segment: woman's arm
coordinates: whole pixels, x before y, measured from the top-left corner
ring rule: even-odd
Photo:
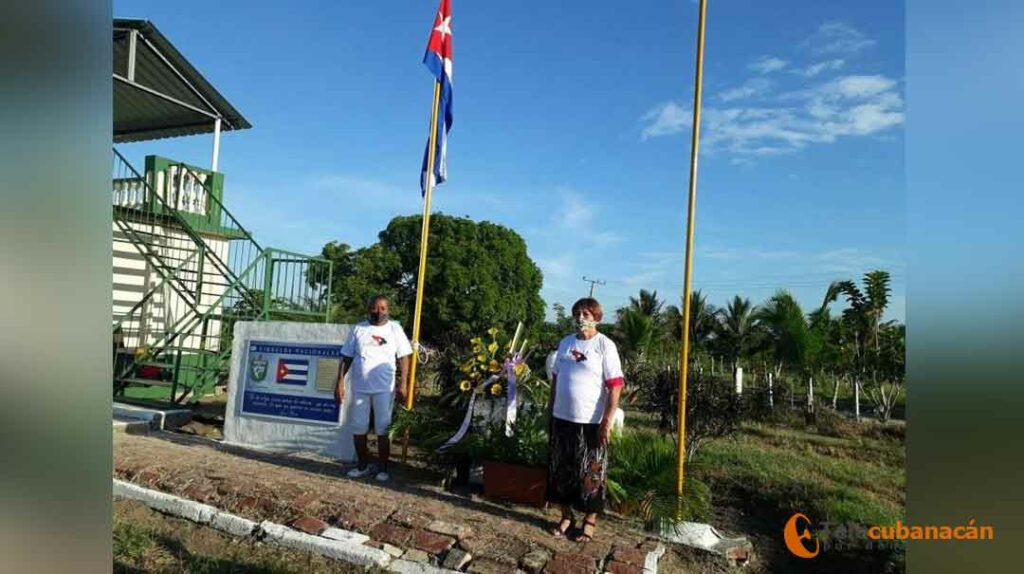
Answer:
[[[600,437],[602,446],[607,445],[609,440],[611,427],[614,416],[617,409],[622,389],[621,379],[620,383],[614,386],[609,386],[608,391],[608,398],[600,426]]]

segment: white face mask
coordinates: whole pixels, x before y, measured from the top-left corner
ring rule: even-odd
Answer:
[[[581,333],[590,330],[595,330],[597,326],[597,322],[590,319],[587,319],[582,316],[577,316],[575,319],[575,325],[577,332]]]

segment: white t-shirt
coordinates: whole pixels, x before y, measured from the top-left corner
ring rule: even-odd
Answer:
[[[369,393],[390,392],[394,390],[396,369],[396,359],[412,354],[411,345],[399,323],[393,320],[381,326],[373,325],[364,320],[353,328],[341,351],[342,354],[353,359],[350,369],[352,392]]]
[[[605,411],[608,393],[607,388],[621,385],[623,377],[620,360],[615,343],[605,335],[598,333],[589,340],[578,339],[575,335],[566,336],[559,344],[552,372],[556,377],[556,394],[553,414],[557,418],[578,423],[596,424],[601,422]]]

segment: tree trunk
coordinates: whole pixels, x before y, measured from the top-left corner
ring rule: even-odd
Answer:
[[[838,389],[840,382],[840,378],[836,377],[834,380],[834,390],[832,400],[832,407],[835,411],[837,408]]]
[[[769,371],[767,374],[769,406],[773,409],[774,408],[773,389],[773,374]]]
[[[814,388],[813,377],[808,377],[808,388],[806,410],[805,417],[808,425],[812,425],[816,423],[814,407]]]
[[[859,380],[855,379],[854,381],[855,399],[855,419],[859,422],[861,421],[860,408],[860,385]]]
[[[734,377],[735,391],[737,395],[742,395],[743,389],[743,371],[742,367],[737,366],[734,370]]]

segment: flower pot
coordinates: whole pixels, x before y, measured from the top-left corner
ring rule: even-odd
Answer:
[[[531,505],[540,507],[544,505],[547,479],[547,469],[542,467],[532,467],[510,464],[496,461],[482,460],[484,479],[484,493],[487,498]]]

